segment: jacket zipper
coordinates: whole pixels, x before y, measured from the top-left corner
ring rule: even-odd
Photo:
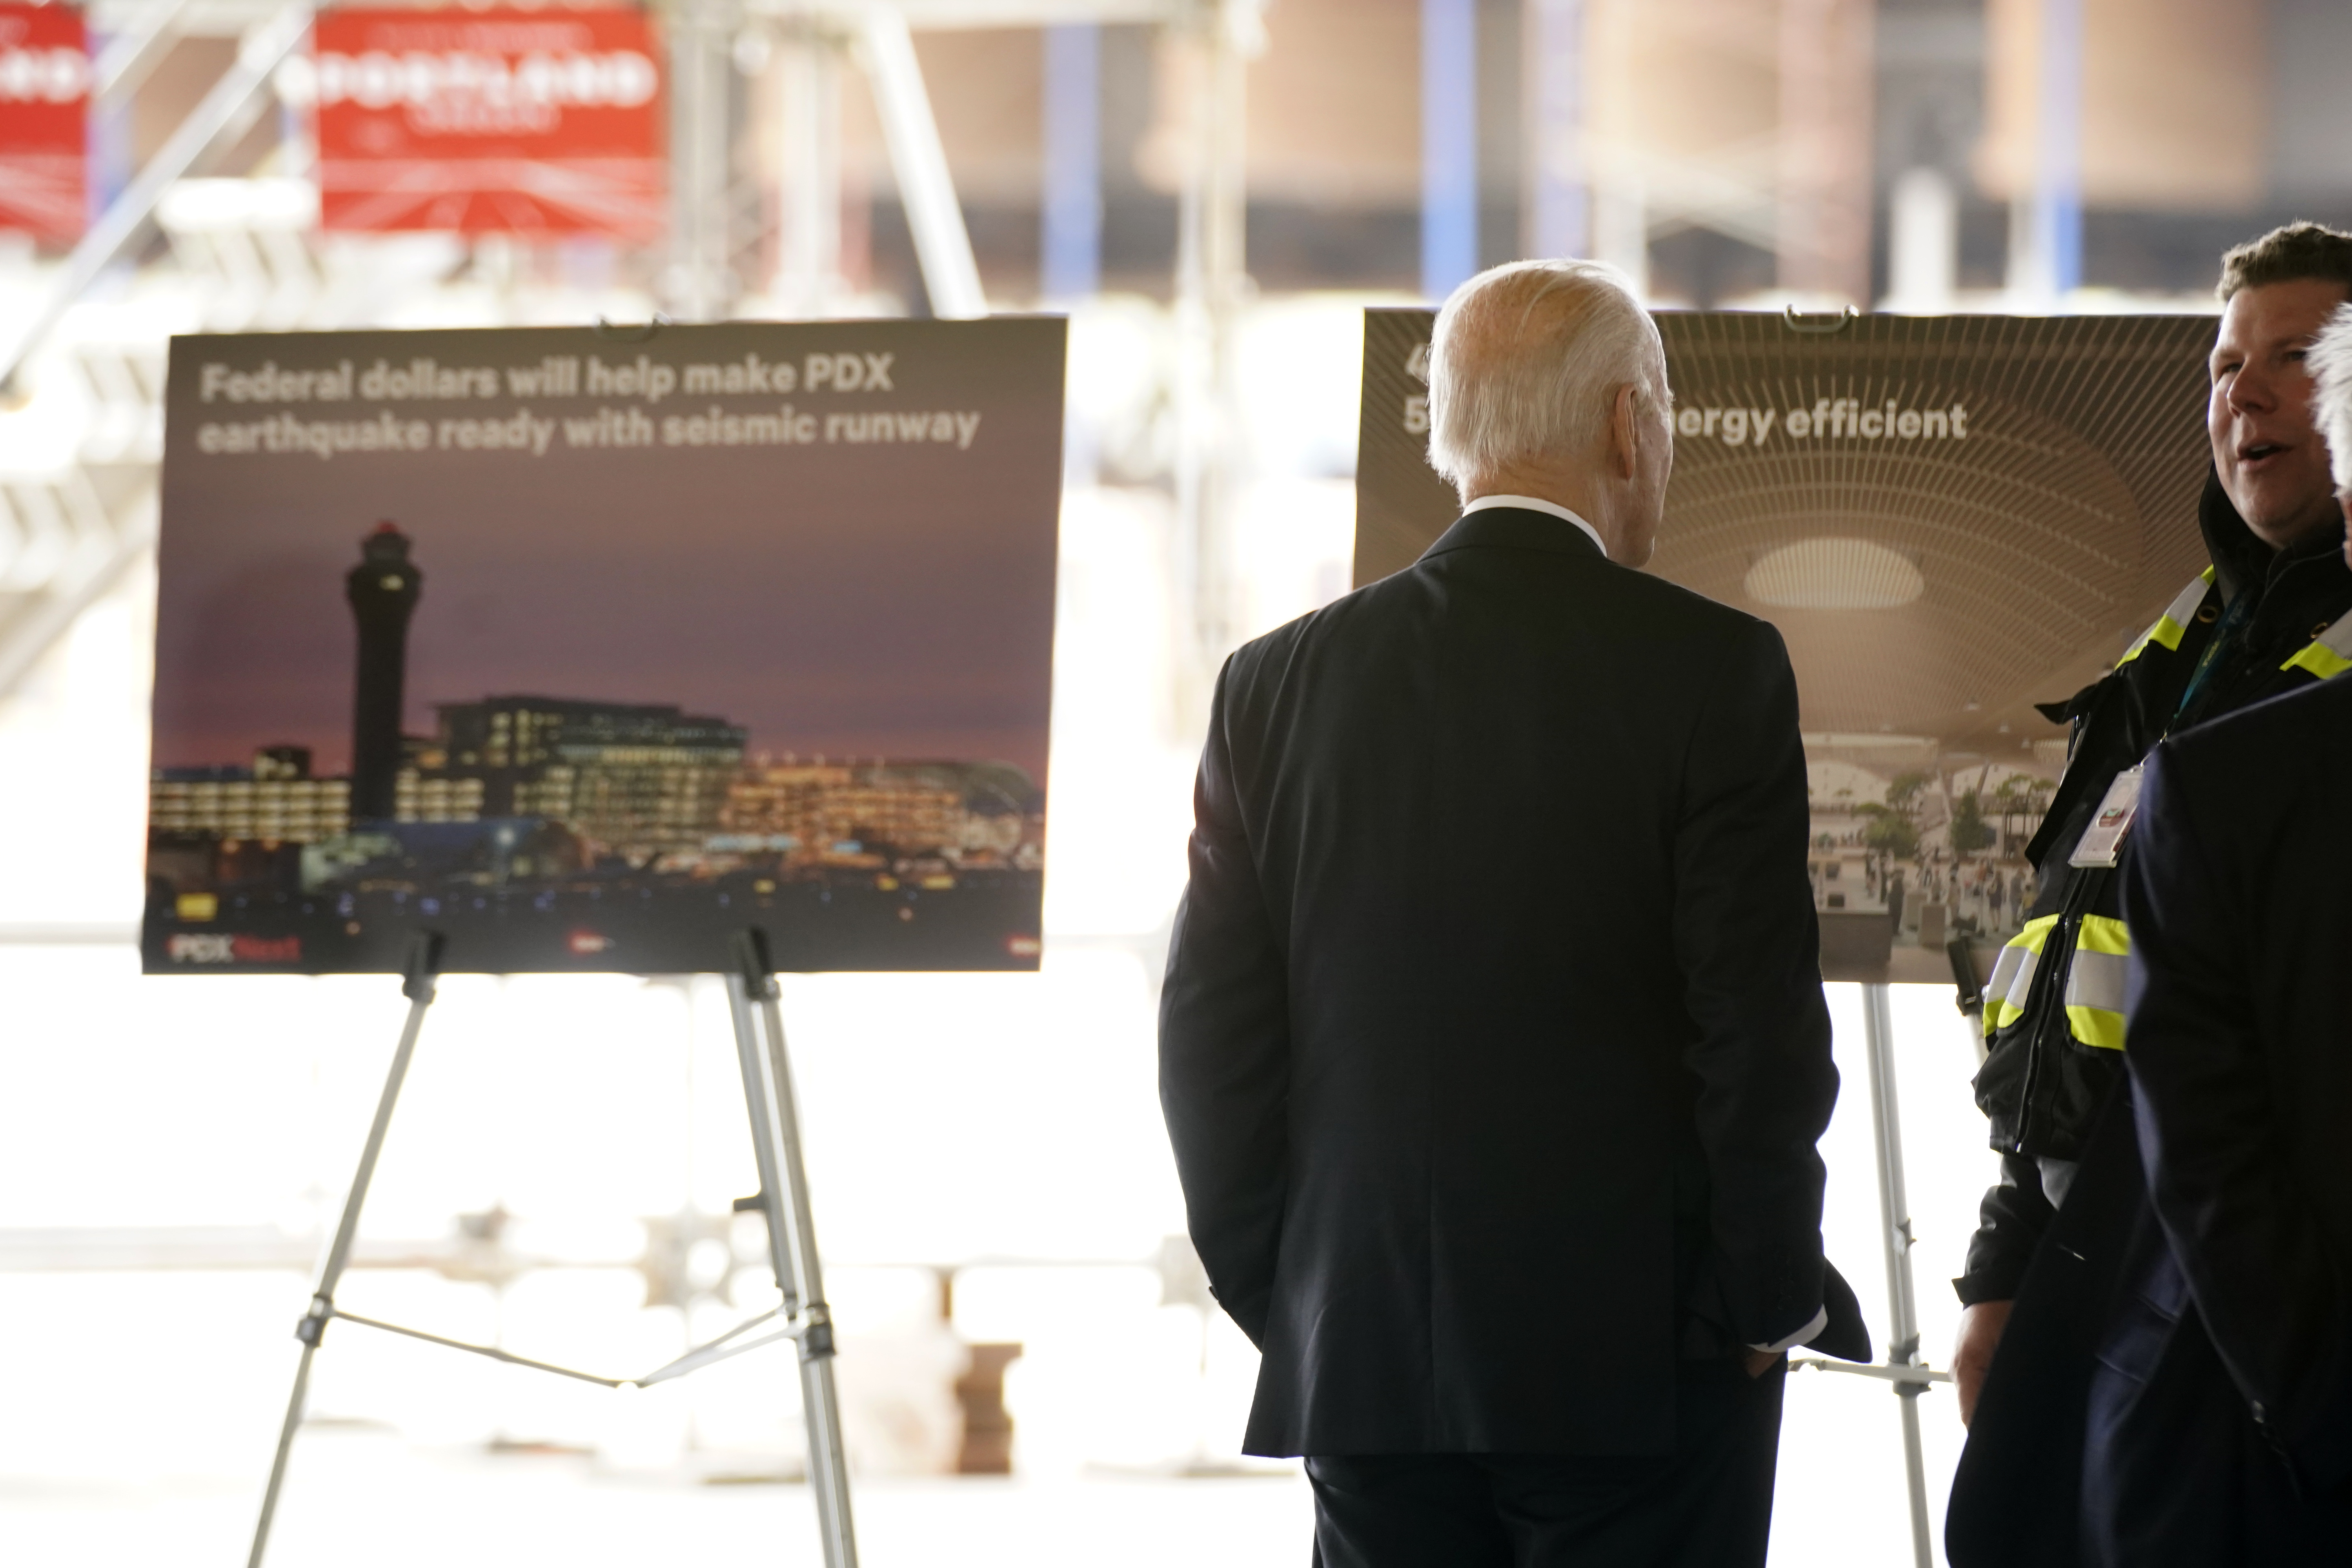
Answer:
[[[2025,1154],[2034,1112],[2034,1091],[2040,1079],[2053,1022],[2062,1025],[2066,1021],[2063,999],[2082,921],[2103,871],[2096,868],[2079,868],[2062,908],[2062,918],[2045,944],[2029,1005],[2033,1016],[2027,1039],[2027,1063],[2021,1092],[2017,1131],[2009,1152]],[[2063,964],[2049,962],[2063,950]]]

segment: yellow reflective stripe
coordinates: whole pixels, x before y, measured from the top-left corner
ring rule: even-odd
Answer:
[[[2125,1048],[2126,1020],[2123,1012],[2069,1005],[2065,1009],[2073,1035],[2076,1041],[2087,1047],[2121,1051]]]
[[[2326,629],[2311,643],[2284,663],[2282,668],[2287,670],[2305,669],[2321,680],[2331,679],[2352,668],[2352,615],[2347,615]]]
[[[2200,575],[2180,593],[2164,613],[2129,648],[2116,665],[2117,670],[2136,659],[2152,641],[2168,651],[2178,650],[2189,622],[2202,603],[2215,577],[2214,568],[2209,566]]]
[[[2085,915],[2083,920],[2077,940],[2077,951],[2127,957],[2131,950],[2128,926],[2120,919],[2096,915]]]
[[[2029,921],[2001,951],[1985,987],[1984,1028],[1988,1037],[2022,1015],[2042,949],[2060,918],[2053,914]]]
[[[2125,988],[2130,949],[2129,930],[2124,921],[2111,917],[2091,915],[2084,917],[2069,968],[2065,1009],[2074,1039],[2088,1047],[2120,1050],[2126,1047]]]

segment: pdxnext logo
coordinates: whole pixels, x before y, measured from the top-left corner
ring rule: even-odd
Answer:
[[[247,934],[215,933],[177,933],[169,938],[166,946],[167,958],[174,963],[208,964],[299,963],[301,956],[301,942],[299,936],[268,938]]]

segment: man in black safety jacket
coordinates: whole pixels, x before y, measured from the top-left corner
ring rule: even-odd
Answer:
[[[2071,724],[2068,767],[2027,855],[2038,869],[2038,894],[2027,925],[2001,952],[1985,991],[1986,1058],[1975,1091],[2001,1159],[2001,1181],[1987,1194],[1957,1289],[1965,1306],[1952,1364],[1963,1421],[1969,1421],[2021,1282],[2066,1192],[2100,1113],[2123,1074],[2124,976],[2130,951],[2115,868],[2142,759],[2167,734],[2352,669],[2352,582],[2325,442],[2314,426],[2304,350],[2335,309],[2352,299],[2352,235],[2296,223],[2228,253],[2218,289],[2225,306],[2213,356],[2209,422],[2214,464],[2198,513],[2211,565],[2187,586],[2108,675],[2044,713]]]

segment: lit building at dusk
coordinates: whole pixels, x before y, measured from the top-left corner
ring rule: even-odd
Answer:
[[[730,832],[791,837],[807,849],[820,852],[838,844],[885,845],[906,851],[926,853],[961,847],[964,802],[956,791],[887,777],[887,769],[813,764],[747,768],[728,792],[722,822]]]
[[[997,766],[948,763],[828,763],[822,759],[756,764],[744,769],[728,790],[722,823],[729,834],[794,839],[803,854],[822,854],[838,846],[885,847],[903,854],[1012,857],[1028,836],[1028,805],[1034,788],[1017,770]]]
[[[476,822],[483,816],[484,784],[480,779],[423,775],[415,768],[403,768],[396,778],[394,820],[401,823]]]
[[[154,834],[208,835],[226,839],[305,843],[345,833],[351,821],[349,779],[310,777],[309,750],[298,747],[270,747],[257,752],[251,766],[171,767],[155,770],[150,784],[150,828]]]
[[[438,730],[432,741],[411,746],[419,804],[435,786],[448,785],[447,801],[455,806],[459,784],[472,784],[471,809],[477,816],[546,817],[562,821],[583,838],[616,850],[690,847],[719,827],[730,784],[742,765],[747,732],[718,717],[688,714],[676,705],[629,705],[508,694],[437,707]]]

